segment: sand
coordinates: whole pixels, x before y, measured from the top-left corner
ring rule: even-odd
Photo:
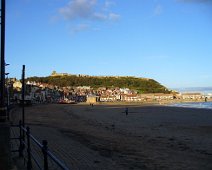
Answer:
[[[114,170],[118,169],[123,170],[127,169],[160,170],[212,170],[212,110],[202,109],[181,108],[164,106],[156,106],[128,105],[129,113],[126,117],[124,105],[96,105],[92,107],[88,105],[69,105],[49,104],[47,105],[34,105],[26,108],[26,123],[29,125],[34,136],[40,140],[47,139],[50,150],[56,154],[70,169],[110,169]],[[20,119],[21,109],[17,107],[12,113],[12,119],[16,122]],[[50,164],[54,170],[53,165]]]

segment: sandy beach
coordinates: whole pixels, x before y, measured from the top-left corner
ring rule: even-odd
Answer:
[[[71,169],[83,169],[87,170],[100,169],[110,169],[114,170],[118,169],[122,170],[126,169],[159,170],[212,170],[212,110],[202,109],[181,108],[164,106],[154,106],[128,105],[129,113],[127,116],[124,111],[126,106],[122,105],[95,105],[92,107],[89,105],[69,105],[49,104],[47,105],[34,105],[26,108],[26,122],[30,127],[33,135],[40,140],[44,139],[48,140],[50,150],[56,154]],[[21,116],[21,108],[15,108],[11,117],[17,123]]]

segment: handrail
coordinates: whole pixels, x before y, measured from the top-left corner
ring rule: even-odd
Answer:
[[[33,154],[31,154],[32,157],[36,164],[39,168],[40,169],[42,170],[42,167],[41,166]]]
[[[30,134],[29,133],[30,138],[41,148],[44,146],[36,139],[35,138],[35,137]]]
[[[10,138],[12,139],[16,139],[20,140],[20,145],[18,150],[17,151],[19,152],[19,156],[23,156],[23,151],[25,148],[26,146],[28,156],[27,169],[30,170],[32,169],[31,156],[32,158],[39,169],[43,169],[41,165],[35,157],[35,156],[31,151],[30,141],[32,141],[42,150],[40,150],[43,154],[44,164],[43,162],[44,168],[44,170],[48,170],[48,157],[59,167],[63,170],[69,170],[69,168],[63,163],[50,151],[49,150],[47,146],[47,141],[43,140],[43,144],[42,144],[30,133],[30,129],[31,128],[27,127],[25,129],[20,120],[19,125],[12,125],[12,127],[19,127],[20,131],[20,136],[16,138]],[[25,136],[27,137],[27,141],[26,142],[24,138]]]
[[[21,129],[25,131],[26,133],[27,131],[27,129],[21,125]]]
[[[47,151],[47,155],[59,166],[63,169],[65,170],[69,170],[68,169],[57,157],[56,159],[56,155],[55,157],[48,149]],[[41,148],[43,148],[43,146],[40,142],[35,139],[35,137],[34,137],[30,134],[29,133],[30,138]]]
[[[65,170],[70,170],[57,158],[49,151],[47,151],[48,156],[51,158],[52,158],[52,161],[53,159],[55,163],[59,166],[61,166],[59,167]]]

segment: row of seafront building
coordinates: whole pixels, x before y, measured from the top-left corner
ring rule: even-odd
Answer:
[[[173,92],[169,94],[160,93],[138,94],[135,90],[131,90],[127,88],[118,88],[120,87],[110,88],[102,87],[95,90],[89,86],[67,87],[60,87],[44,83],[32,82],[28,81],[26,84],[26,98],[28,98],[34,102],[55,102],[62,98],[66,98],[78,102],[86,102],[90,103],[99,102],[114,102],[118,101],[129,102],[149,102],[162,101],[183,100],[190,100],[195,101],[208,99],[208,100],[212,99],[212,94],[190,93],[183,93]],[[10,95],[10,99],[15,100],[15,101],[21,99],[21,93],[22,83],[19,81],[15,80],[10,82]]]
[[[212,96],[208,95],[207,96],[200,93],[173,93],[169,94],[159,93],[151,93],[147,94],[123,94],[116,96],[100,96],[99,99],[100,102],[112,102],[117,101],[134,102],[143,102],[166,101],[181,100],[190,101],[188,100],[194,101],[198,101],[212,98]]]

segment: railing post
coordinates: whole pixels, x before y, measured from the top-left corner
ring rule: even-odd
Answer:
[[[44,158],[44,170],[48,170],[48,164],[47,151],[48,147],[47,146],[48,142],[47,144],[47,140],[43,140],[42,142],[43,146],[42,150]]]
[[[22,121],[20,119],[19,124],[19,157],[23,157],[23,147],[22,134],[22,127],[21,129],[22,125]]]
[[[25,65],[23,65],[22,76],[22,122],[24,129],[25,127]],[[25,143],[25,134],[23,129],[23,140]]]
[[[32,169],[31,154],[30,138],[30,128],[29,127],[25,128],[27,129],[26,136],[27,134],[27,149],[28,157],[27,166],[27,170],[31,170]]]

